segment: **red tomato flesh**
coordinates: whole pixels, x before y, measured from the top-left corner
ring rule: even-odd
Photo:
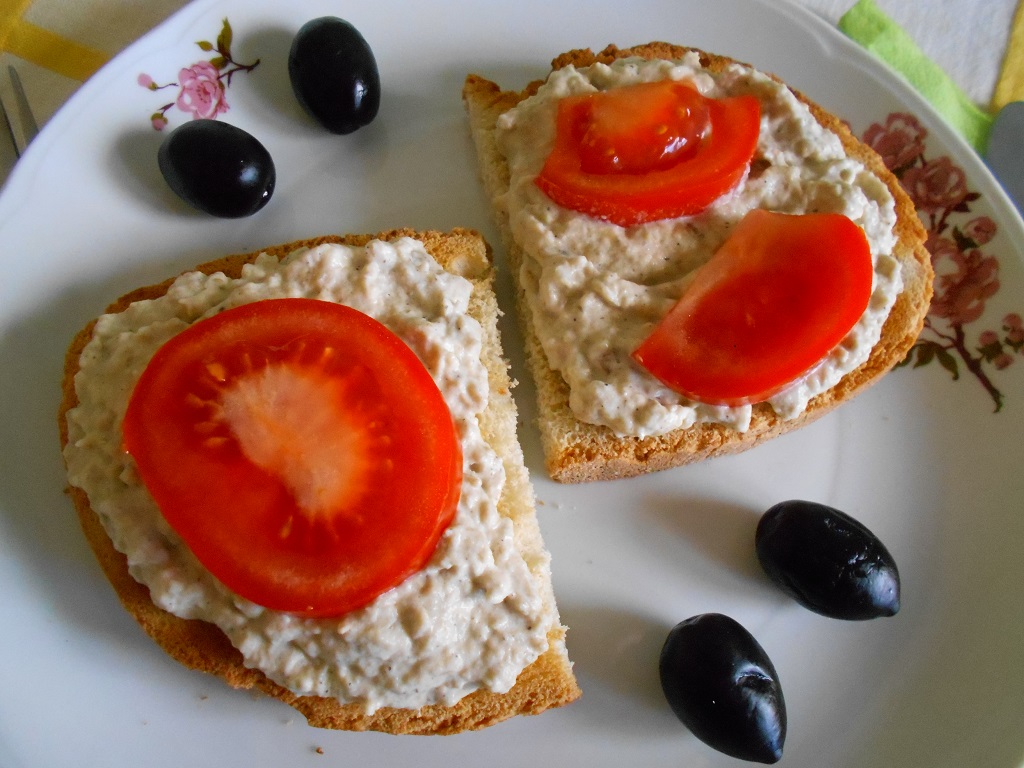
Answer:
[[[375,319],[346,306],[309,299],[277,299],[243,305],[194,324],[161,347],[143,373],[131,397],[123,426],[124,445],[166,520],[210,572],[236,594],[270,609],[316,616],[339,615],[366,604],[426,565],[453,516],[461,493],[462,455],[456,428],[443,397],[422,362],[402,340]]]
[[[755,97],[745,96],[720,99],[707,99],[686,82],[661,81],[566,97],[558,103],[555,143],[535,184],[558,205],[625,227],[656,220],[697,214],[735,187],[744,176],[756,148],[760,124],[760,106]]]
[[[692,87],[680,82],[663,83],[655,81],[607,92],[601,96],[591,96],[584,101],[588,111],[573,127],[582,134],[577,137],[582,170],[588,174],[627,173],[640,174],[672,167],[695,153],[712,126],[707,100]]]
[[[789,215],[754,209],[744,217],[714,256],[696,272],[680,299],[633,354],[635,360],[670,388],[693,400],[714,405],[736,405],[764,401],[816,366],[849,332],[866,309],[872,290],[873,266],[866,236],[849,218],[838,214]]]

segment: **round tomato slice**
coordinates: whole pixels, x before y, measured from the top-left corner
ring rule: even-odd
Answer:
[[[743,218],[713,257],[697,270],[681,298],[634,353],[633,358],[667,386],[693,400],[715,405],[736,405],[764,401],[817,365],[850,331],[866,309],[872,292],[873,266],[866,235],[852,220],[839,214],[790,215],[754,209]]]
[[[165,518],[199,560],[223,584],[242,597],[267,608],[316,616],[338,615],[364,605],[424,566],[454,515],[461,489],[462,457],[456,427],[444,399],[423,363],[401,339],[373,318],[348,307],[324,301],[296,298],[261,301],[233,308],[194,324],[161,347],[144,371],[130,399],[123,427],[124,445]]]
[[[741,182],[756,149],[760,126],[760,104],[754,96],[713,99],[704,97],[689,84],[676,81],[661,81],[566,97],[558,102],[555,143],[535,184],[560,206],[626,227],[657,220],[698,214]]]

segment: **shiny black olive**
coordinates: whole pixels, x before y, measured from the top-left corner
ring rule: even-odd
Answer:
[[[710,613],[692,617],[676,625],[670,632],[661,652],[659,670],[663,691],[673,711],[695,736],[713,748],[735,758],[762,763],[775,763],[781,758],[786,734],[787,722],[784,698],[776,670],[762,647],[744,627],[728,616]]]
[[[293,39],[288,60],[289,78],[298,101],[309,114],[332,133],[348,134],[370,123],[377,115],[381,97],[380,78],[375,58],[367,42],[351,23],[336,17],[320,17],[304,24]]]
[[[195,208],[218,217],[233,218],[248,216],[261,209],[271,199],[276,181],[275,166],[269,153],[261,143],[246,131],[221,121],[205,119],[187,122],[172,131],[163,141],[158,151],[159,168],[167,183],[176,194]]]
[[[823,615],[838,619],[862,620],[895,615],[900,608],[900,579],[896,564],[890,553],[874,534],[862,524],[839,510],[813,502],[793,500],[779,503],[768,510],[759,521],[755,537],[757,555],[765,571],[772,580],[804,606]]]

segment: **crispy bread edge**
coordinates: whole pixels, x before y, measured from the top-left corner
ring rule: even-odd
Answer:
[[[516,290],[517,313],[526,343],[528,364],[538,390],[538,420],[548,473],[556,481],[572,483],[628,477],[699,461],[710,457],[740,452],[818,419],[873,384],[906,356],[921,330],[931,300],[933,274],[929,254],[924,248],[925,230],[908,195],[877,154],[857,139],[840,119],[795,90],[796,97],[807,105],[818,122],[837,135],[850,155],[857,158],[886,184],[896,203],[897,219],[895,256],[900,260],[904,287],[868,360],[841,380],[834,388],[814,398],[802,416],[786,421],[778,417],[767,403],[755,404],[750,427],[744,434],[718,424],[703,424],[649,438],[617,437],[610,428],[579,422],[568,407],[569,389],[559,374],[550,369],[534,329],[521,286]],[[463,98],[479,160],[480,176],[491,202],[516,286],[524,255],[512,236],[507,215],[493,200],[509,188],[509,173],[495,141],[495,125],[500,115],[537,91],[540,81],[531,83],[522,91],[507,91],[483,77],[469,74],[463,87]],[[580,67],[632,56],[654,59],[678,59],[691,49],[698,52],[705,67],[719,72],[736,60],[660,41],[623,49],[611,45],[596,54],[588,49],[572,50],[553,59],[552,71],[571,64]]]
[[[450,734],[483,728],[519,714],[534,714],[575,701],[580,694],[565,647],[565,628],[558,623],[549,633],[549,649],[520,674],[514,687],[505,695],[479,690],[451,706],[433,705],[414,710],[385,707],[367,716],[358,705],[343,705],[330,698],[296,695],[268,679],[262,672],[245,667],[241,655],[215,625],[203,621],[181,619],[155,606],[147,589],[129,574],[126,557],[115,549],[83,490],[69,485],[68,489],[86,538],[124,608],[168,654],[187,667],[218,676],[235,688],[256,689],[297,709],[315,727],[348,730],[371,730],[397,734]],[[372,239],[392,240],[405,236],[419,239],[442,266],[471,280],[475,284],[469,312],[482,324],[485,335],[483,350],[491,386],[490,403],[481,420],[482,431],[505,461],[507,479],[498,510],[514,520],[517,539],[548,581],[546,598],[554,609],[546,556],[535,512],[535,500],[516,434],[517,412],[497,329],[498,306],[494,294],[490,248],[475,231],[460,229],[444,232],[398,229],[374,235],[327,236],[268,247],[255,252],[226,257],[197,266],[198,271],[239,276],[242,266],[263,252],[282,257],[296,248],[330,242],[361,245]],[[67,412],[77,404],[74,380],[81,352],[92,336],[95,320],[80,331],[67,350],[58,423],[62,450],[68,441]],[[107,312],[120,312],[133,302],[162,296],[173,282],[173,278],[156,285],[143,287],[126,294],[109,306]]]

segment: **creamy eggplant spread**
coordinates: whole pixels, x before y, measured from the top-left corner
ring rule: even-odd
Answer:
[[[65,453],[71,483],[85,491],[117,549],[127,555],[131,575],[150,589],[154,603],[178,617],[208,621],[220,627],[244,656],[245,663],[292,691],[360,704],[370,713],[383,706],[415,708],[430,704],[452,704],[478,688],[503,693],[513,686],[519,673],[547,648],[547,633],[556,620],[541,577],[549,569],[546,561],[527,564],[515,544],[512,522],[495,507],[505,479],[502,461],[481,435],[478,417],[488,403],[488,379],[481,357],[482,327],[466,313],[473,284],[440,268],[419,242],[407,238],[391,243],[375,241],[360,249],[331,244],[295,251],[281,261],[263,253],[236,278],[192,272],[179,277],[163,297],[135,303],[122,312],[102,316],[82,356],[75,384],[80,404],[68,413],[69,440]],[[228,308],[266,298],[305,297],[347,304],[380,320],[413,348],[436,381],[458,426],[464,457],[464,481],[457,513],[427,567],[363,608],[337,618],[308,618],[267,610],[233,594],[211,576],[166,523],[122,448],[121,424],[133,386],[158,347],[191,324]]]
[[[581,421],[607,426],[620,435],[652,436],[703,422],[719,422],[743,431],[749,427],[752,406],[727,407],[696,403],[666,387],[630,358],[631,353],[678,300],[694,270],[709,259],[727,238],[733,226],[752,208],[789,213],[831,212],[846,215],[865,231],[874,263],[873,290],[867,310],[842,342],[819,365],[767,402],[785,420],[802,414],[811,398],[827,390],[866,360],[902,287],[899,264],[894,256],[896,208],[887,186],[859,161],[847,155],[837,135],[822,127],[788,88],[756,70],[736,63],[718,74],[701,67],[697,53],[691,53],[679,61],[629,59],[582,68],[569,67],[553,72],[536,93],[499,118],[496,140],[510,167],[510,189],[497,201],[508,213],[512,233],[524,254],[520,276],[534,327],[549,363],[569,384],[571,409]],[[557,102],[564,96],[664,79],[690,81],[706,96],[713,98],[751,94],[761,103],[761,125],[755,160],[757,167],[737,187],[699,215],[659,221],[626,228],[559,207],[533,183],[554,143]]]

